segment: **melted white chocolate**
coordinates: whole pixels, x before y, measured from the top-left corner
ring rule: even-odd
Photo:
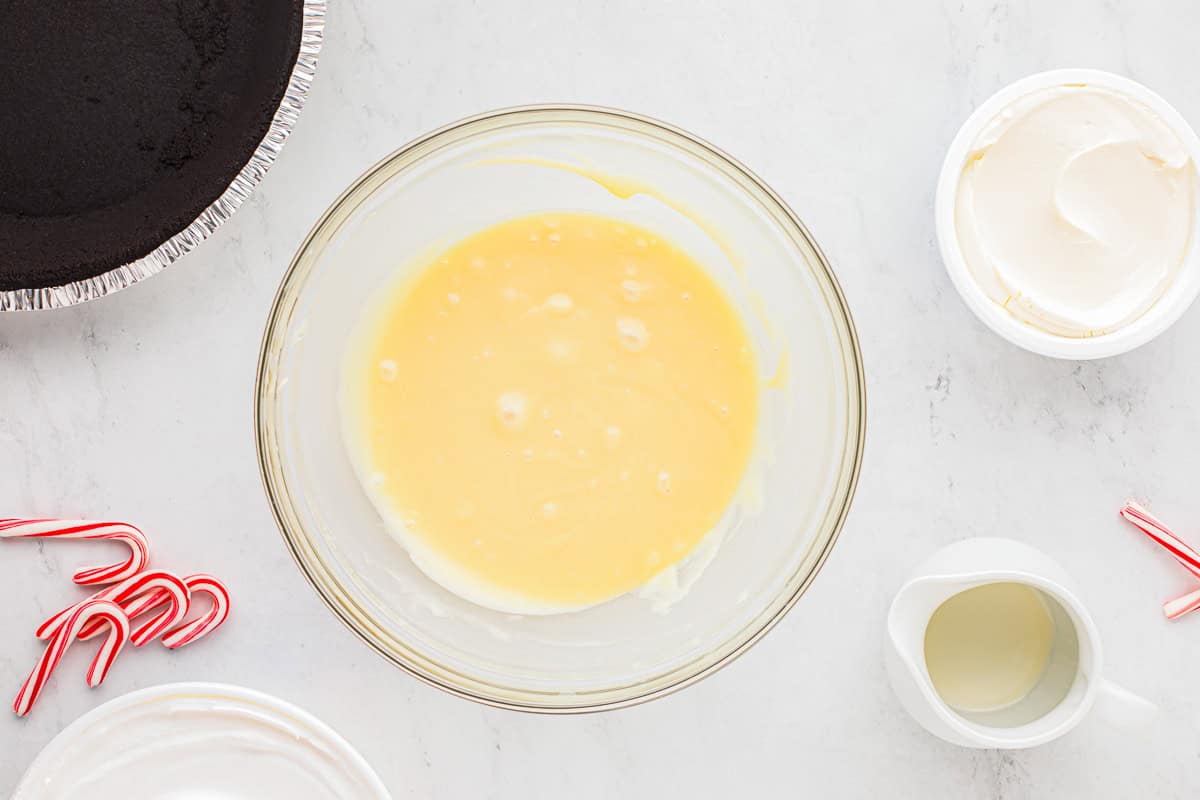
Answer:
[[[578,212],[517,218],[477,232],[439,254],[396,291],[386,294],[351,342],[341,398],[347,449],[374,505],[418,566],[443,586],[478,605],[514,613],[551,613],[589,607],[637,589],[686,558],[719,523],[743,480],[756,439],[759,381],[749,335],[730,299],[691,256],[653,233],[619,220]]]

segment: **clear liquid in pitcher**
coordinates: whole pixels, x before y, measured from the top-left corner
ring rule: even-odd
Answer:
[[[925,632],[924,653],[930,679],[943,701],[957,711],[975,714],[999,711],[1016,705],[1029,696],[1047,671],[1056,638],[1055,616],[1043,593],[1029,585],[1013,582],[998,582],[974,587],[951,597],[941,604],[931,617]]]

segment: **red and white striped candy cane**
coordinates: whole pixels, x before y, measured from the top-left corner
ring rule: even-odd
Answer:
[[[146,593],[123,602],[118,603],[131,621],[137,617],[154,608],[167,602],[171,597],[170,593],[159,589],[155,589]],[[71,613],[78,603],[59,612],[44,622],[34,633],[38,639],[49,639]],[[108,587],[86,599],[111,599],[138,576],[134,578]],[[103,628],[103,623],[95,622],[86,627],[79,638],[83,640],[94,638]],[[166,609],[163,614],[171,614],[170,609]]]
[[[183,621],[190,609],[190,593],[185,582],[172,573],[161,570],[143,572],[115,586],[104,590],[83,603],[98,599],[109,600],[118,605],[127,618],[131,619],[163,603],[169,603],[168,608],[133,630],[130,639],[135,646],[140,647]],[[56,635],[70,613],[82,603],[70,609],[66,609],[45,622],[38,630],[38,636]],[[98,633],[100,622],[86,627],[79,632],[82,638],[90,638]]]
[[[190,644],[216,630],[227,619],[230,609],[230,598],[227,588],[213,576],[205,574],[197,574],[185,578],[185,583],[193,594],[202,593],[208,595],[212,601],[211,609],[204,615],[173,628],[162,637],[162,643],[169,649],[177,649]]]
[[[91,600],[108,599],[118,603],[130,620],[144,612],[166,601],[170,595],[155,589],[143,595],[124,601],[118,600],[116,596],[137,582],[140,576],[135,576],[119,583],[109,586],[78,602],[58,612],[43,622],[35,631],[35,636],[40,639],[49,640],[80,605]],[[102,621],[86,626],[80,639],[92,639],[103,626]]]
[[[36,638],[43,640],[50,640],[80,605],[91,600],[110,599],[121,589],[124,583],[118,583],[107,587],[76,603],[58,612],[43,622],[35,631]]]
[[[129,637],[130,625],[121,608],[111,600],[88,600],[77,608],[49,643],[15,699],[13,707],[15,713],[22,717],[28,714],[67,649],[85,625],[94,620],[104,620],[109,626],[108,635],[100,647],[87,673],[87,683],[91,688],[100,685]]]
[[[1132,523],[1170,553],[1181,565],[1195,576],[1200,577],[1200,553],[1175,536],[1171,531],[1144,508],[1135,502],[1129,501],[1121,510],[1121,516]]]
[[[114,583],[131,577],[145,569],[149,561],[149,546],[145,535],[137,528],[122,522],[94,522],[77,520],[23,519],[8,518],[0,520],[0,538],[26,538],[106,539],[124,542],[132,550],[129,559],[124,562],[112,565],[80,568],[74,575],[74,582],[81,585],[92,585]]]
[[[211,598],[211,607],[207,613],[193,620],[181,623],[163,635],[162,642],[168,649],[177,649],[192,643],[214,631],[227,619],[230,611],[230,596],[226,587],[215,577],[205,574],[197,574],[182,578],[194,600],[195,594],[205,594]],[[169,600],[165,592],[157,590],[121,604],[127,616],[131,619]],[[98,634],[103,625],[97,623],[84,629],[79,638],[88,639]]]
[[[1173,620],[1200,609],[1200,588],[1179,597],[1164,603],[1163,608],[1164,614],[1168,620]]]
[[[1172,533],[1165,525],[1137,503],[1130,500],[1121,511],[1121,515],[1136,526],[1170,552],[1181,565],[1195,576],[1200,577],[1200,554]],[[1163,603],[1163,611],[1168,620],[1174,620],[1200,608],[1200,589]]]
[[[126,615],[131,621],[154,608],[172,601],[172,594],[164,589],[153,589],[145,593],[120,603]],[[168,623],[173,616],[174,604],[135,630],[132,639],[135,646],[142,646],[157,636],[158,632],[168,630],[161,623]],[[102,629],[102,623],[94,623],[85,628],[78,638],[85,640],[98,636]],[[190,578],[180,579],[188,589],[190,606],[192,588],[189,584]]]
[[[154,608],[172,601],[172,594],[162,589],[152,589],[143,594],[118,603],[131,621]],[[147,632],[151,626],[163,630],[159,623],[167,622],[169,617],[173,616],[174,604],[135,629],[131,640],[135,646],[142,646],[157,634],[152,635]],[[82,640],[87,640],[99,635],[103,628],[103,623],[94,623],[84,628],[79,637]]]

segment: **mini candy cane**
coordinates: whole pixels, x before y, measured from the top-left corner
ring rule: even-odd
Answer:
[[[131,577],[144,570],[149,561],[149,547],[145,535],[138,529],[125,523],[115,522],[93,522],[76,520],[20,519],[0,519],[0,538],[22,538],[110,539],[123,542],[130,547],[131,554],[128,560],[120,564],[82,568],[75,573],[74,582],[81,585],[92,585],[114,583]]]
[[[181,623],[162,636],[162,643],[170,649],[176,649],[196,641],[219,627],[229,617],[230,599],[226,587],[212,575],[196,574],[182,579],[193,598],[196,593],[208,595],[213,600],[209,612],[197,619]],[[122,606],[127,616],[132,619],[169,600],[170,596],[164,590],[156,590],[123,603]],[[98,635],[102,628],[102,624],[94,623],[84,629],[78,638],[86,640]],[[134,646],[142,646],[154,637],[139,637]]]
[[[148,611],[172,600],[172,594],[162,589],[150,589],[144,593],[123,601],[118,602],[127,617],[132,621]],[[173,607],[165,610],[145,624],[135,630],[134,637],[136,637],[135,646],[140,646],[150,640],[137,635],[143,627],[165,620],[167,616],[172,614]],[[98,635],[103,630],[103,623],[93,623],[83,629],[79,637],[82,640],[88,640]],[[169,576],[174,577],[171,573],[162,573]],[[186,584],[187,579],[180,579]]]
[[[123,586],[125,582],[109,586],[78,602],[58,612],[43,622],[35,631],[36,638],[43,640],[50,640],[79,606],[88,601],[92,600],[111,599]]]
[[[130,639],[135,646],[140,647],[183,621],[190,609],[190,593],[185,582],[170,572],[160,570],[145,572],[128,579],[114,587],[110,587],[85,601],[108,600],[118,605],[127,618],[135,617],[167,601],[170,605],[166,610],[134,629]],[[39,636],[57,635],[67,616],[82,603],[53,616],[38,629]],[[96,626],[86,626],[78,632],[84,638],[89,638],[97,632]]]
[[[1181,565],[1195,576],[1200,577],[1200,554],[1177,537],[1145,509],[1135,502],[1129,501],[1121,510],[1121,516],[1132,523],[1174,556]]]
[[[85,599],[56,613],[41,624],[34,633],[37,638],[45,640],[50,639],[80,605],[90,600],[110,599],[119,604],[127,617],[131,620],[152,608],[166,602],[170,595],[157,589],[153,589],[142,595],[125,600],[118,599],[117,595],[135,585],[142,576],[151,573],[142,573],[119,583],[109,586]],[[87,640],[94,637],[104,626],[102,622],[96,622],[85,627],[79,638]],[[171,575],[164,572],[154,572],[154,576]],[[171,613],[169,609],[163,613]]]
[[[172,600],[172,594],[158,589],[153,589],[146,593],[128,600],[117,603],[131,622],[148,611]],[[169,622],[168,616],[174,616],[174,606],[173,605],[135,629],[131,639],[135,646],[139,647],[151,640],[160,632],[165,629],[160,623]],[[93,622],[84,628],[78,638],[82,640],[89,640],[99,635],[103,630],[104,626],[102,622]],[[150,634],[152,627],[159,630]]]
[[[163,635],[162,642],[169,649],[177,649],[192,643],[214,631],[228,618],[230,607],[230,598],[227,588],[215,577],[205,574],[196,574],[182,579],[192,596],[198,593],[208,595],[212,601],[210,610],[200,617],[180,624]],[[121,604],[130,620],[167,601],[169,597],[164,591],[157,590]],[[84,629],[78,638],[86,640],[96,636],[102,629],[102,624],[94,623]]]
[[[177,649],[192,643],[214,631],[227,619],[230,609],[230,599],[228,591],[222,583],[211,575],[199,574],[184,578],[190,592],[208,594],[212,601],[212,606],[207,614],[173,628],[161,638],[163,645],[169,649]]]
[[[1170,552],[1182,566],[1194,575],[1200,578],[1200,554],[1169,531],[1163,524],[1137,503],[1130,501],[1121,511],[1122,516],[1134,524]],[[1163,603],[1164,614],[1168,620],[1174,620],[1200,608],[1200,589]]]
[[[111,600],[87,600],[75,610],[49,643],[15,699],[13,709],[18,716],[26,716],[48,681],[50,676],[67,649],[85,625],[98,618],[108,623],[109,633],[99,649],[87,673],[87,683],[90,688],[100,685],[129,636],[130,626],[120,607]]]
[[[1200,608],[1200,588],[1189,593],[1169,601],[1163,604],[1163,608],[1164,614],[1168,620],[1174,620]]]

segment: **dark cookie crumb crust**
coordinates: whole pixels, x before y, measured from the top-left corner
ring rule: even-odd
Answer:
[[[303,19],[302,0],[14,0],[6,5],[0,31],[0,290],[42,288],[90,278],[142,257],[187,226],[224,192],[263,138],[284,95],[299,50]]]

